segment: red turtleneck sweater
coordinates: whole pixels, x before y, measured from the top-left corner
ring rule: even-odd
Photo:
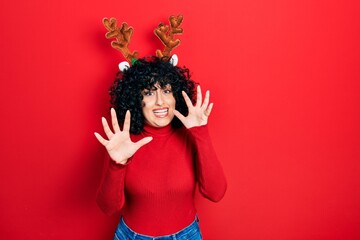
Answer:
[[[198,183],[201,194],[210,200],[216,202],[222,198],[226,190],[227,185],[223,171],[214,151],[206,126],[195,127],[188,129],[184,128],[174,129],[170,125],[162,128],[156,128],[146,125],[143,132],[138,135],[131,135],[132,141],[137,141],[147,136],[152,136],[153,140],[139,149],[126,165],[119,165],[110,159],[97,197],[98,204],[104,212],[111,214],[121,209],[124,220],[129,227],[138,233],[151,236],[160,236],[175,233],[188,225],[194,220],[196,213],[194,202],[194,195],[196,183]]]

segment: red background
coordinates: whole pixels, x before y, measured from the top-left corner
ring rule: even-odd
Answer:
[[[19,0],[0,2],[1,50],[0,77],[1,137],[0,168],[0,239],[85,239],[90,240],[111,239],[119,216],[108,217],[101,213],[94,201],[95,192],[99,182],[105,151],[92,134],[101,130],[100,116],[108,116],[108,89],[117,71],[117,65],[123,58],[104,37],[105,31],[100,21],[104,17],[115,17],[132,25],[135,29],[130,48],[138,50],[141,56],[152,55],[161,45],[152,32],[153,28],[171,14],[184,14],[182,45],[174,51],[180,57],[180,65],[185,65],[192,70],[194,79],[202,83],[203,89],[210,89],[215,106],[209,125],[214,144],[228,178],[228,190],[224,199],[217,205],[197,197],[197,204],[205,240],[240,239],[328,239],[360,239],[360,127],[360,67],[360,5],[358,1],[264,0],[192,1],[188,0],[168,1],[72,1]]]

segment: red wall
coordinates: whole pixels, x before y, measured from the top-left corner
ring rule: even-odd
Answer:
[[[224,200],[216,205],[198,197],[197,204],[205,240],[242,239],[256,240],[265,239],[290,240],[299,239],[360,239],[360,123],[360,4],[356,1],[298,1],[264,0],[192,1],[188,0],[158,1],[72,1],[19,0],[0,3],[1,36],[0,41],[1,60],[0,67],[1,146],[0,157],[0,239],[62,239],[96,240],[111,239],[119,216],[108,217],[101,213],[93,200],[100,177],[104,150],[92,133],[101,130],[100,117],[108,114],[108,99],[107,92],[117,70],[117,63],[123,60],[120,54],[111,48],[100,20],[104,17],[117,17],[120,21],[125,20],[136,29],[130,48],[138,50],[142,56],[154,54],[156,48],[162,47],[151,31],[161,21],[166,21],[169,14],[184,14],[182,45],[174,51],[180,58],[180,64],[191,68],[195,79],[212,91],[214,110],[209,124],[214,143],[230,184]]]

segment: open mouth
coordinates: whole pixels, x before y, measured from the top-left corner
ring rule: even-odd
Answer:
[[[158,118],[163,118],[168,116],[169,109],[167,108],[162,108],[160,109],[154,109],[153,111],[154,115]]]

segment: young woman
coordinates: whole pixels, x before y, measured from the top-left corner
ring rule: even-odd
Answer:
[[[217,158],[208,133],[207,124],[213,104],[209,102],[210,93],[207,91],[203,102],[201,90],[190,78],[189,69],[173,66],[168,60],[152,57],[137,60],[130,68],[119,74],[110,91],[112,105],[111,114],[112,130],[104,117],[101,119],[107,139],[103,138],[100,134],[95,133],[96,137],[108,152],[109,159],[103,179],[97,195],[98,204],[104,212],[111,214],[121,210],[121,218],[113,239],[182,239],[195,240],[202,239],[194,203],[194,196],[197,184],[202,195],[212,201],[216,202],[222,199],[226,191],[227,183],[220,163]]]

